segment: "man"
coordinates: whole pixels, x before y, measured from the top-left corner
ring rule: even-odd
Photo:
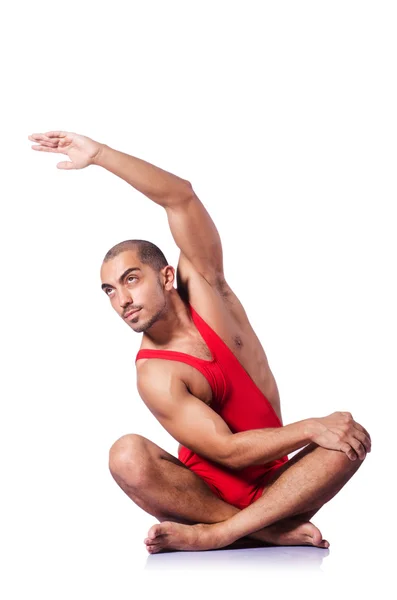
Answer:
[[[132,330],[144,333],[136,360],[138,390],[144,402],[167,431],[179,442],[178,459],[141,435],[125,434],[110,448],[109,468],[115,481],[135,503],[161,522],[152,526],[145,541],[148,551],[154,553],[167,549],[198,550],[221,548],[247,536],[268,545],[311,545],[327,549],[329,545],[310,518],[340,490],[358,469],[372,447],[369,433],[347,412],[335,412],[323,418],[312,418],[283,426],[278,389],[263,349],[251,326],[243,307],[225,280],[221,242],[217,229],[189,182],[146,162],[74,133],[57,131],[31,135],[34,150],[67,154],[70,160],[56,165],[62,169],[76,169],[98,164],[118,176],[165,209],[173,237],[181,252],[177,269],[177,285],[175,289],[175,271],[157,246],[144,240],[128,240],[116,245],[106,254],[101,267],[102,288],[116,311]],[[300,449],[291,459],[287,455]]]

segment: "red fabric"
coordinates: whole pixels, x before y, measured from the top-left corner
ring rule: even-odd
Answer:
[[[189,305],[194,323],[211,351],[212,361],[197,358],[185,353],[173,351],[143,349],[137,353],[136,358],[163,358],[187,363],[200,371],[210,383],[213,393],[211,408],[223,418],[233,433],[256,429],[280,427],[282,425],[270,402],[257,386],[233,353],[218,335],[198,314],[190,304]],[[250,466],[238,471],[226,468],[203,457],[182,446],[178,453],[179,460],[206,482],[216,495],[228,503],[242,509],[259,498],[271,473],[288,461],[288,455],[265,464]]]

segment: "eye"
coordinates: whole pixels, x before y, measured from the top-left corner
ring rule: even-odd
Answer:
[[[106,296],[107,294],[109,297],[109,293],[108,292],[113,290],[110,288],[106,288],[105,290]]]
[[[130,276],[127,277],[127,281],[132,278],[133,279],[139,279],[135,276],[130,275]]]

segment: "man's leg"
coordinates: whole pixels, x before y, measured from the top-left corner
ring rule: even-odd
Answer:
[[[213,549],[223,547],[244,536],[250,535],[254,532],[263,531],[276,522],[307,513],[313,514],[323,505],[336,495],[357,470],[364,460],[358,458],[353,462],[342,452],[322,448],[312,442],[297,454],[276,473],[265,489],[261,498],[225,521],[214,524],[183,525],[178,523],[164,522],[151,528],[148,535],[156,545],[156,551],[166,548],[193,550]]]
[[[175,521],[179,523],[190,524],[204,523],[211,524],[223,522],[241,511],[237,508],[225,502],[215,495],[206,483],[176,458],[152,442],[139,435],[129,434],[122,437],[113,444],[109,454],[109,468],[114,479],[127,495],[141,508],[161,521]],[[320,545],[322,538],[318,529],[312,524],[307,522],[316,511],[309,514],[300,516],[296,519],[287,519],[280,523],[253,533],[248,537],[270,544],[287,545]]]

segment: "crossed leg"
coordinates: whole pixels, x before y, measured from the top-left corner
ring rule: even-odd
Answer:
[[[309,503],[298,503],[295,510],[288,510],[278,516],[277,512],[263,525],[255,526],[246,532],[241,527],[237,534],[228,528],[211,531],[215,527],[229,524],[240,513],[245,513],[250,507],[242,511],[215,496],[207,484],[176,458],[152,442],[139,435],[129,434],[118,439],[110,450],[109,465],[112,476],[125,493],[141,508],[161,521],[160,525],[155,525],[150,529],[146,543],[149,552],[158,552],[165,548],[184,549],[190,550],[223,547],[245,536],[267,543],[281,545],[312,545],[328,547],[317,528],[309,522],[311,517],[331,498],[340,490],[362,462],[358,459],[352,463],[343,453],[321,449],[314,444],[310,444],[279,469],[268,483],[261,498],[253,504],[257,505],[275,487],[278,480],[288,478],[286,471],[292,470],[293,466],[306,460],[305,471],[314,473],[313,467],[324,469],[324,453],[333,460],[333,467],[327,469],[332,485],[320,487]],[[279,506],[284,492],[282,488],[272,502]],[[315,464],[306,461],[317,452]],[[291,489],[286,490],[291,496]],[[299,488],[296,494],[299,498]]]

